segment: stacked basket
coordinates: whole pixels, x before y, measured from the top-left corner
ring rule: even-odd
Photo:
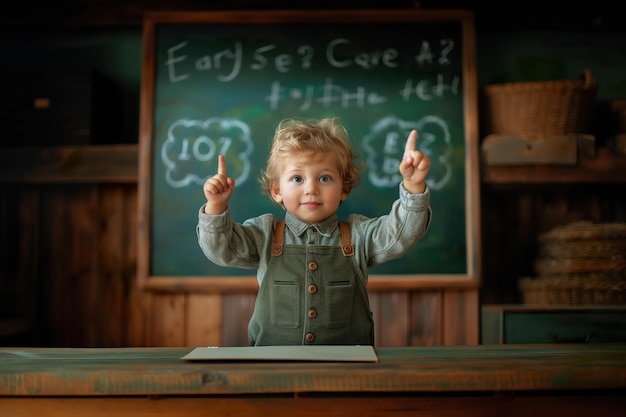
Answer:
[[[597,84],[590,70],[583,70],[577,79],[573,80],[540,81],[534,82],[517,82],[488,85],[484,90],[483,111],[485,127],[489,134],[516,134],[530,136],[562,135],[574,133],[588,133],[590,126],[591,118],[597,90]]]
[[[556,228],[539,236],[538,256],[535,262],[536,278],[520,278],[519,287],[522,292],[524,303],[528,304],[571,305],[626,305],[626,223],[606,223],[596,224],[589,222],[576,222],[565,226]]]

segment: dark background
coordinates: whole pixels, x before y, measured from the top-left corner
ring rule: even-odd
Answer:
[[[10,30],[16,27],[32,27],[78,25],[136,25],[140,23],[145,10],[203,10],[236,9],[363,9],[371,8],[390,9],[416,8],[437,9],[459,8],[471,10],[476,13],[478,29],[482,30],[604,30],[624,30],[625,17],[623,3],[603,0],[582,2],[529,0],[491,1],[467,1],[433,0],[418,1],[402,0],[316,0],[296,1],[233,0],[211,1],[187,0],[136,0],[132,1],[116,0],[62,0],[42,5],[32,1],[14,2],[3,5],[3,12],[0,20],[3,30]]]

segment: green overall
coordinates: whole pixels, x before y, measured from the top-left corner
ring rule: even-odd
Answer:
[[[353,261],[354,249],[351,243],[350,228],[347,222],[340,222],[342,237],[342,246],[302,245],[283,245],[284,225],[284,220],[277,223],[272,250],[272,256],[269,262],[266,277],[261,283],[257,296],[254,312],[248,327],[249,345],[374,345],[374,329],[365,280]]]

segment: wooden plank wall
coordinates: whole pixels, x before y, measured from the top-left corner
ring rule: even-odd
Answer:
[[[33,333],[18,342],[40,346],[79,347],[174,346],[205,346],[209,345],[238,346],[247,344],[247,324],[255,302],[255,293],[185,293],[147,292],[137,287],[136,275],[137,243],[137,184],[22,184],[18,186],[1,185],[0,190],[2,223],[6,225],[1,233],[3,282],[32,283],[24,287],[31,293],[20,296],[30,303],[27,315],[32,318]],[[465,289],[432,289],[405,291],[380,291],[370,294],[375,318],[377,346],[477,344],[478,340],[478,291]]]

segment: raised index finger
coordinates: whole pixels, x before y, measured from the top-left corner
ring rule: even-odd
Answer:
[[[417,132],[416,130],[412,130],[409,135],[406,142],[405,149],[405,155],[409,154],[416,149]]]
[[[227,176],[227,171],[225,159],[224,155],[221,155],[221,153],[218,157],[218,169],[217,173],[225,176],[226,178]]]

